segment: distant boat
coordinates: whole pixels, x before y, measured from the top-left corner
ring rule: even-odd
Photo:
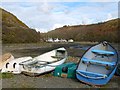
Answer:
[[[19,64],[24,61],[26,61],[30,59],[32,59],[32,57],[23,57],[19,58],[13,59],[9,61],[5,64],[4,65],[1,71],[3,73],[7,73],[20,74],[21,73],[23,69]]]
[[[87,83],[93,85],[104,85],[109,82],[109,81],[113,76],[116,70],[118,62],[118,55],[117,51],[107,42],[106,41],[102,42],[88,49],[82,57],[80,63],[79,63],[77,68],[76,71],[76,75],[77,79],[85,83]]]
[[[49,72],[55,69],[55,67],[59,65],[64,63],[67,58],[67,52],[65,48],[60,48],[53,50],[49,52],[43,54],[27,61],[25,61],[19,64],[24,68],[23,73],[31,76],[37,76],[44,73]]]

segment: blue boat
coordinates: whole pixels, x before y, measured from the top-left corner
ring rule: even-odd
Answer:
[[[118,54],[114,47],[111,46],[108,42],[104,41],[100,43],[89,48],[82,57],[77,67],[76,72],[76,78],[81,81],[88,84],[93,85],[104,85],[108,83],[113,76],[116,70],[118,63]]]

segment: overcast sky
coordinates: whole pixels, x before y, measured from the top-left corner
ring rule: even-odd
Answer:
[[[31,28],[33,28],[37,30],[38,31],[42,32],[46,32],[65,25],[75,25],[86,24],[90,24],[99,22],[103,22],[109,20],[114,19],[118,17],[118,4],[117,0],[104,0],[104,2],[98,2],[101,0],[89,0],[90,1],[92,2],[87,2],[88,0],[84,0],[84,2],[80,2],[77,0],[73,2],[74,1],[68,2],[62,0],[58,2],[55,1],[49,2],[46,0],[41,1],[43,2],[36,1],[38,2],[32,2],[34,1],[28,2],[21,1],[23,2],[16,1],[12,2],[5,1],[7,2],[2,2],[2,4],[0,4],[1,7],[6,10],[12,13],[16,16],[27,25]]]

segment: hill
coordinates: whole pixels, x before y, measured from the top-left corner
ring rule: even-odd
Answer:
[[[118,34],[120,31],[118,27],[118,23],[120,20],[120,19],[116,19],[112,20],[105,22],[95,24],[85,25],[68,26],[66,26],[66,25],[60,28],[58,28],[54,30],[50,31],[44,35],[47,39],[49,37],[56,38],[72,39],[74,39],[76,41],[101,41],[106,40],[110,42],[120,42],[120,40],[118,40]]]
[[[28,43],[35,42],[35,43],[40,41],[40,33],[35,31],[34,29],[31,29],[21,21],[15,16],[9,12],[6,11],[0,8],[0,10],[2,13],[2,21],[1,20],[0,22],[2,22],[2,41],[4,43]]]

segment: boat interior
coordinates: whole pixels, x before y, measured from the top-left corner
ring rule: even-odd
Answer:
[[[77,71],[85,74],[89,74],[89,75],[91,74],[95,76],[95,75],[102,76],[107,76],[111,73],[115,66],[117,61],[117,56],[115,50],[108,45],[104,46],[102,45],[104,44],[101,44],[99,45],[94,48],[92,48],[86,52],[86,53],[81,59],[81,61],[77,69]]]
[[[36,67],[34,68],[45,66],[45,65],[48,66],[46,65],[51,66],[47,64],[51,64],[61,60],[65,58],[66,56],[66,51],[64,50],[55,50],[55,55],[53,56],[47,56],[52,58],[56,60],[50,61],[37,60],[36,58],[31,59],[27,61],[22,62],[21,65],[23,65],[27,67]],[[40,59],[42,59],[41,57]],[[44,58],[45,58],[45,57],[44,56]]]
[[[56,58],[57,60],[58,61],[66,57],[66,51],[64,50],[56,50],[56,52],[55,56],[51,56],[52,58]]]

